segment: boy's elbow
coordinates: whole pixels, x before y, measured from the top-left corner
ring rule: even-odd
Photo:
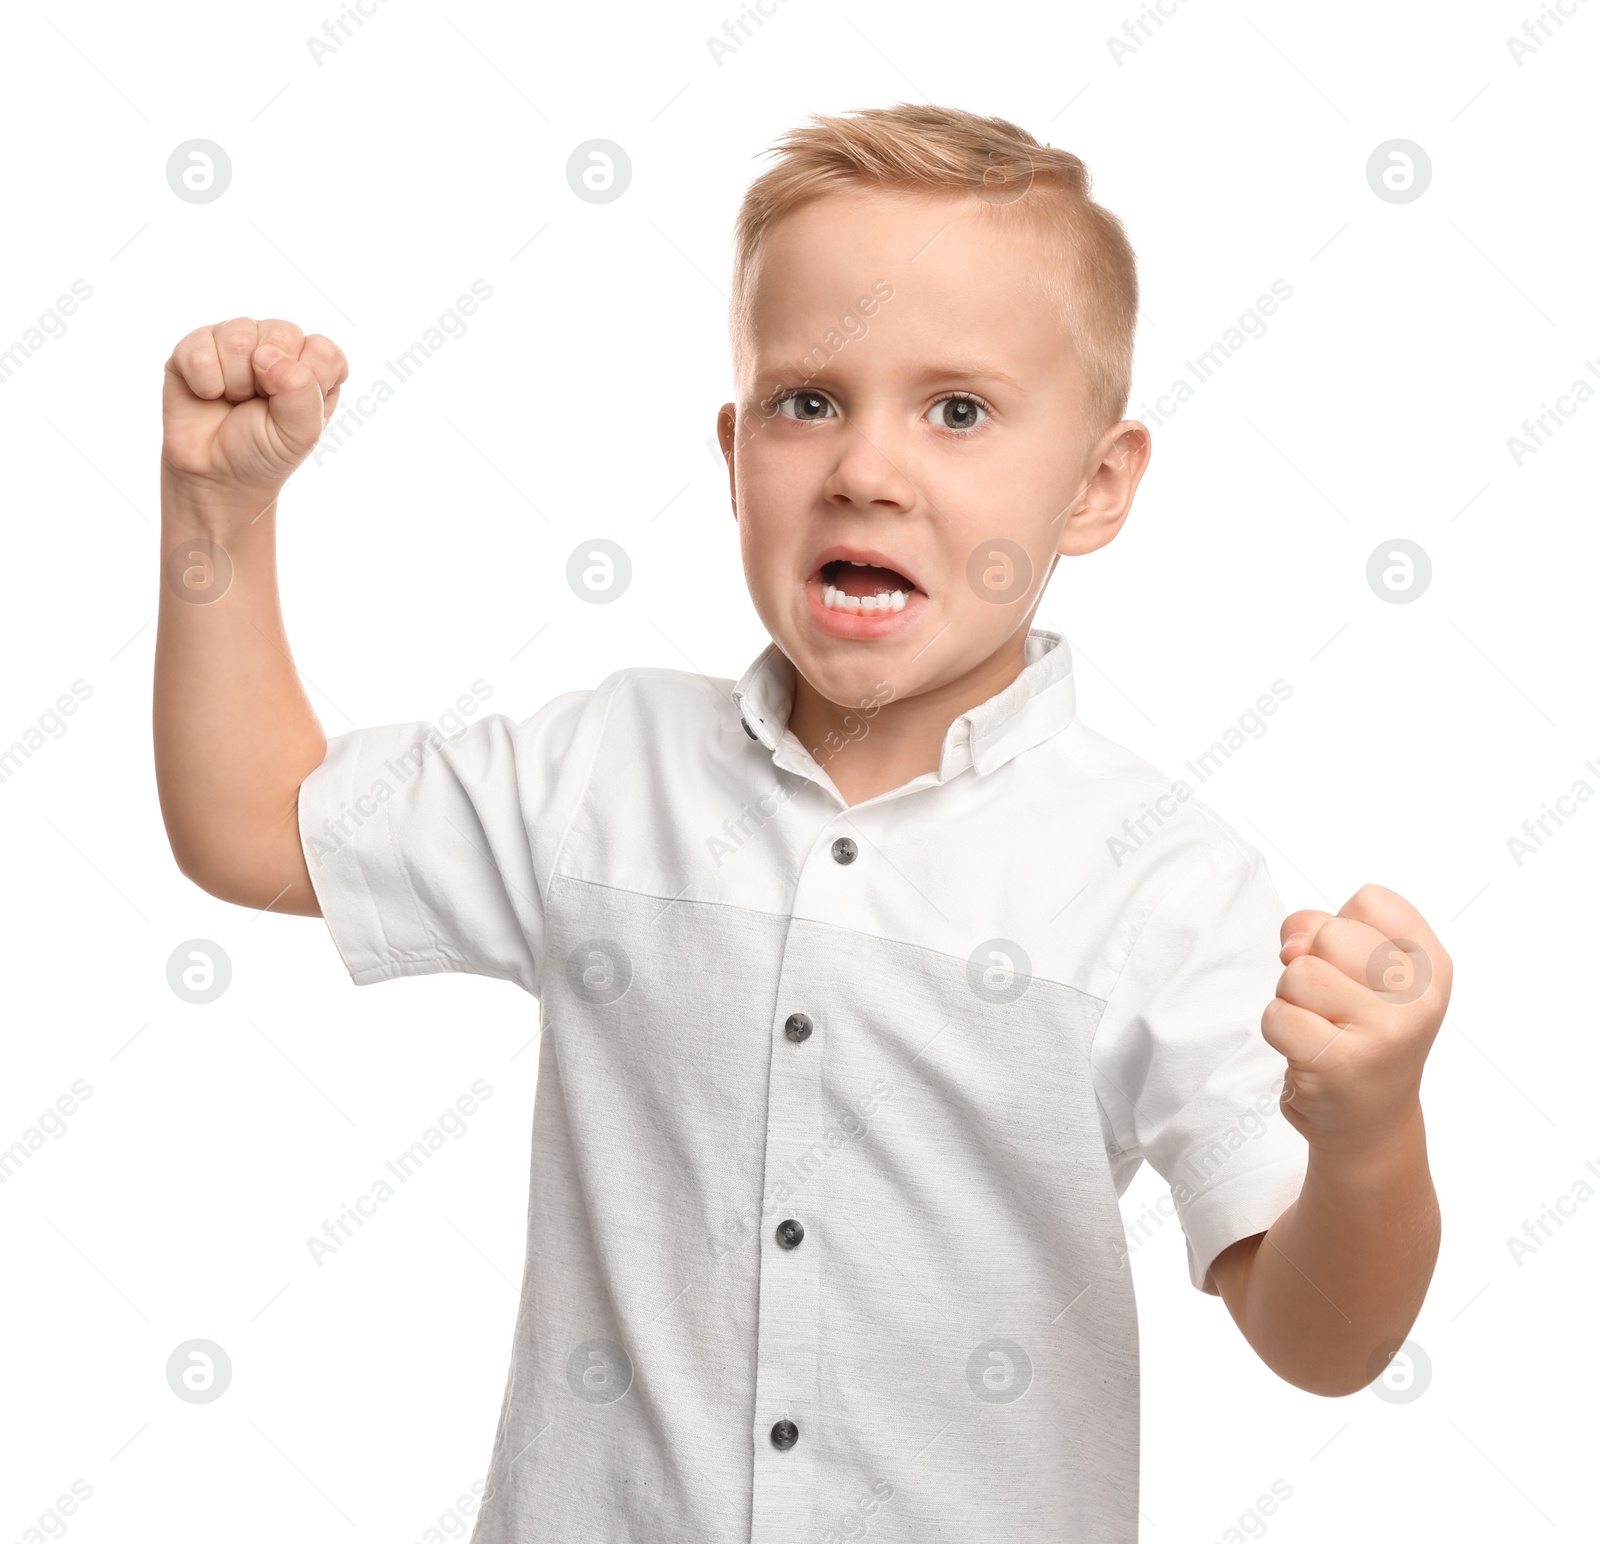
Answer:
[[[181,875],[203,891],[220,899],[226,899],[219,889],[220,880],[214,854],[207,853],[202,847],[175,839],[169,834],[169,846],[176,866]]]
[[[1359,1365],[1327,1347],[1303,1341],[1287,1353],[1277,1347],[1277,1354],[1268,1356],[1258,1345],[1255,1349],[1262,1362],[1283,1381],[1304,1392],[1328,1399],[1347,1397],[1364,1389],[1372,1382],[1373,1376],[1364,1363]]]
[[[176,865],[185,878],[216,899],[253,910],[317,917],[322,915],[296,831],[279,832],[273,841],[248,850],[223,853],[201,846],[171,843]]]
[[[1370,1381],[1363,1374],[1345,1370],[1335,1373],[1320,1369],[1313,1373],[1290,1371],[1274,1367],[1273,1371],[1284,1381],[1305,1392],[1328,1399],[1347,1397],[1364,1389]]]

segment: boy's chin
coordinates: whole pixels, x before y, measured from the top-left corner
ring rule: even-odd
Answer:
[[[915,692],[920,686],[917,663],[911,660],[916,646],[904,647],[890,641],[869,642],[845,640],[813,634],[799,636],[791,631],[789,636],[776,638],[780,649],[792,661],[805,684],[823,700],[846,709],[876,711],[877,706]]]
[[[823,700],[835,706],[846,720],[859,721],[863,731],[883,706],[906,695],[885,675],[866,672],[819,682],[807,677],[812,687]]]
[[[827,701],[849,708],[899,701],[969,680],[1013,678],[1017,671],[1012,656],[1023,653],[1014,625],[995,631],[990,618],[936,619],[929,615],[922,625],[906,633],[873,640],[852,640],[818,635],[814,630],[796,629],[778,644],[813,689]]]

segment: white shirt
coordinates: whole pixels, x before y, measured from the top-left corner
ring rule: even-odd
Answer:
[[[1300,1192],[1307,1147],[1278,1109],[1285,1064],[1259,1032],[1277,981],[1281,904],[1259,854],[1186,789],[1078,722],[1067,642],[1034,628],[1019,678],[949,727],[938,769],[851,808],[787,726],[795,667],[771,644],[736,684],[664,668],[627,669],[516,722],[497,713],[444,740],[425,722],[340,734],[299,792],[300,835],[329,930],[355,984],[450,970],[506,978],[540,999],[541,1026],[526,1265],[512,1359],[474,1544],[829,1544],[869,1530],[876,1544],[1137,1540],[1139,1384],[1135,1305],[1118,1198],[1145,1159],[1171,1184],[1195,1287],[1227,1244],[1267,1229]]]

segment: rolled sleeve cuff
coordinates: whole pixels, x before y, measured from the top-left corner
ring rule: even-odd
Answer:
[[[300,785],[297,810],[300,836],[313,889],[338,952],[354,984],[465,968],[426,929],[391,830],[388,803],[374,794],[385,782],[385,768],[414,736],[415,726],[398,725],[355,731],[329,739],[324,760]]]
[[[1206,1288],[1205,1277],[1216,1257],[1234,1242],[1266,1231],[1301,1194],[1306,1172],[1308,1150],[1299,1133],[1285,1123],[1286,1136],[1275,1155],[1264,1155],[1246,1171],[1227,1174],[1178,1208],[1187,1242],[1190,1277],[1194,1288],[1219,1296],[1216,1287]]]

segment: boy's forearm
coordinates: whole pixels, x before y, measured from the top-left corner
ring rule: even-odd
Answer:
[[[1378,1347],[1404,1340],[1422,1305],[1437,1257],[1440,1234],[1439,1208],[1428,1165],[1420,1104],[1378,1151],[1332,1156],[1313,1146],[1301,1195],[1260,1240],[1237,1277],[1237,1291],[1217,1280],[1246,1339],[1270,1367],[1286,1380],[1311,1392],[1332,1396],[1358,1391],[1382,1370],[1371,1362]]]
[[[179,869],[205,889],[235,903],[306,915],[318,915],[298,838],[296,818],[299,784],[325,756],[326,740],[293,666],[280,612],[275,561],[275,502],[264,510],[202,503],[163,469],[160,593],[153,701],[155,768],[164,822]],[[172,553],[194,538],[225,548],[231,571],[224,594],[208,600],[205,550],[198,544],[175,559]]]

